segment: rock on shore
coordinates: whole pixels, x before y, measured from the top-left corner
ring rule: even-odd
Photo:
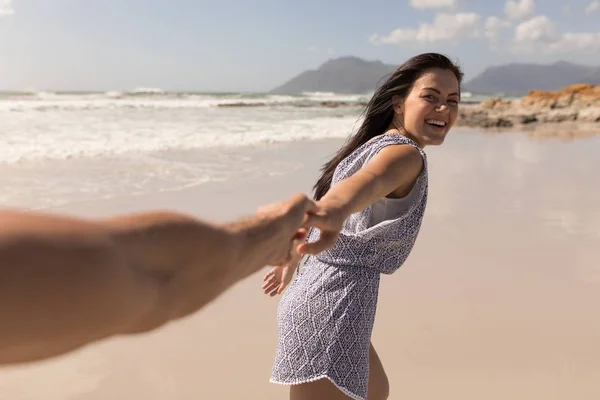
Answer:
[[[525,96],[518,100],[505,100],[498,98],[489,99],[477,105],[462,107],[456,125],[463,126],[491,128],[498,128],[521,127],[525,125],[570,122],[578,122],[588,124],[597,124],[600,129],[600,85],[578,84],[566,87],[556,92],[551,92],[532,90]]]

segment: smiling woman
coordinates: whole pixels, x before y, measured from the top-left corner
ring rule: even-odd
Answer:
[[[396,95],[394,99],[396,114],[404,117],[392,122],[393,126],[398,130],[402,130],[422,147],[429,145],[438,145],[442,143],[447,133],[456,120],[458,113],[458,106],[460,98],[460,93],[458,80],[452,71],[436,68],[426,72],[416,80],[409,95],[404,99]]]
[[[428,197],[428,173],[424,146],[441,144],[457,118],[462,74],[459,68],[443,55],[428,53],[413,57],[397,69],[375,93],[367,106],[363,123],[358,131],[324,168],[315,186],[315,197],[321,207],[320,214],[342,231],[332,248],[320,253],[316,239],[328,242],[326,234],[311,230],[306,243],[299,246],[299,251],[317,255],[307,257],[298,268],[298,273],[281,299],[278,311],[279,342],[271,382],[291,385],[290,398],[294,400],[315,399],[386,399],[389,394],[389,382],[378,355],[370,341],[377,305],[380,275],[393,273],[406,261],[418,236]],[[271,295],[280,293],[287,286],[301,258],[297,253],[290,263],[273,268],[265,277],[264,292]]]

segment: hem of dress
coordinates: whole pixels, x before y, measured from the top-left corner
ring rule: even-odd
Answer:
[[[284,382],[275,380],[271,378],[269,381],[271,383],[281,385],[297,385],[314,382],[326,378],[338,389],[353,400],[366,400],[366,398],[360,396],[338,385],[335,381],[325,374],[318,376],[314,377],[303,380],[296,380],[292,382]]]

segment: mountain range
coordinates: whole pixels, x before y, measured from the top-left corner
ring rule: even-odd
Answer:
[[[564,61],[560,61],[550,64],[513,63],[497,66],[491,66],[472,79],[463,83],[463,91],[468,92],[487,94],[503,94],[513,96],[525,95],[531,89],[551,91],[558,90],[571,84],[580,83],[600,84],[600,66],[589,66],[579,65]],[[325,63],[315,70],[305,71],[270,92],[276,94],[299,94],[303,92],[333,92],[343,94],[356,94],[372,92],[381,80],[394,71],[399,66],[386,64],[379,61],[369,61],[356,57],[349,56],[330,60]]]

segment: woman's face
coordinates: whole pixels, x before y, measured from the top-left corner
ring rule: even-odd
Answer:
[[[442,144],[446,135],[454,123],[457,117],[460,98],[460,93],[458,80],[452,71],[443,69],[428,69],[415,82],[405,100],[399,101],[394,107],[395,114],[394,119],[395,125],[403,127],[407,135],[421,146]]]

